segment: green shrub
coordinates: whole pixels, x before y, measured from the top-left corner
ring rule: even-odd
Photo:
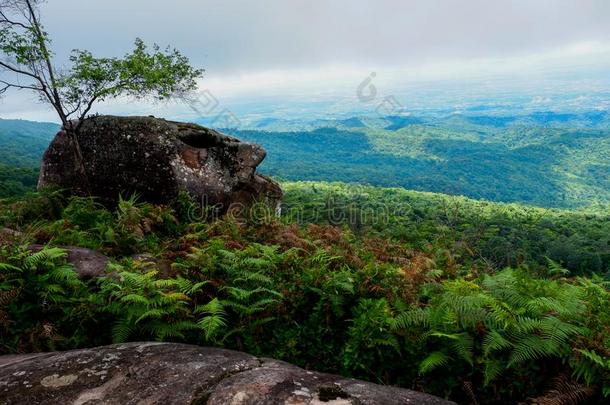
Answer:
[[[6,246],[0,252],[0,352],[6,353],[17,352],[67,349],[88,343],[87,320],[91,318],[93,311],[89,301],[89,292],[84,284],[80,281],[70,265],[66,264],[66,252],[57,248],[45,248],[35,253],[22,248]]]

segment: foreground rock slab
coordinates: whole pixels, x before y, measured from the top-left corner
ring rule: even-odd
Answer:
[[[330,404],[337,405],[360,404],[450,404],[451,402],[410,390],[384,386],[322,373],[311,372],[283,362],[259,358],[243,353],[228,350],[169,343],[131,343],[74,351],[8,356],[0,356],[0,404],[162,404],[166,405],[181,404],[294,404]]]

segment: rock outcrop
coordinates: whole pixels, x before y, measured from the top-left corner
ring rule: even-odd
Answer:
[[[13,356],[0,356],[0,404],[71,404],[75,405],[94,404],[206,404],[210,405],[243,404],[332,404],[336,405],[359,404],[449,404],[452,403],[432,396],[409,390],[379,385],[332,375],[307,371],[283,362],[257,358],[247,354],[228,350],[169,343],[129,343],[74,351]]]
[[[17,231],[7,228],[0,228],[0,237],[13,238],[19,238],[23,236],[22,232]]]
[[[99,116],[86,119],[77,131],[76,136],[80,152],[74,147],[74,139],[64,130],[59,132],[44,155],[38,187],[54,186],[68,190],[77,195],[94,195],[107,202],[117,202],[119,195],[126,197],[136,194],[143,200],[155,203],[167,203],[173,200],[181,190],[187,191],[204,205],[217,207],[224,213],[231,207],[247,206],[256,201],[263,201],[274,209],[281,201],[282,193],[277,183],[255,172],[256,168],[266,156],[265,150],[258,145],[245,142],[198,125],[174,122],[152,117],[129,117]]]
[[[104,255],[96,251],[89,249],[77,247],[63,246],[59,246],[67,253],[67,262],[71,264],[78,277],[82,279],[92,279],[106,276],[106,270],[109,263],[110,259]],[[28,249],[33,252],[37,252],[43,249],[44,245],[33,244],[29,246]]]

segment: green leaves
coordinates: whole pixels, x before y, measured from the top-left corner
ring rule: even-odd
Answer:
[[[594,350],[585,348],[583,349],[576,349],[576,355],[573,359],[572,357],[573,375],[577,380],[583,381],[588,385],[601,384],[602,388],[602,392],[605,397],[610,397],[610,356],[606,353],[605,357],[599,354]]]
[[[418,388],[462,402],[465,388],[479,403],[518,402],[545,392],[555,372],[564,375],[570,386],[579,386],[597,395],[610,394],[609,349],[610,304],[607,281],[602,277],[570,278],[539,269],[506,269],[489,273],[477,268],[452,268],[452,252],[429,245],[423,253],[406,243],[357,237],[349,231],[328,227],[301,228],[274,223],[267,228],[234,223],[228,219],[210,223],[181,224],[175,233],[161,233],[155,226],[144,229],[154,218],[172,214],[132,199],[122,199],[114,213],[87,199],[73,199],[48,215],[48,199],[36,203],[32,235],[64,244],[91,244],[114,258],[106,278],[86,286],[71,273],[62,249],[49,248],[40,253],[0,246],[4,261],[0,266],[0,349],[71,347],[134,340],[167,340],[221,346],[285,360],[303,366],[389,384]],[[109,228],[114,231],[114,239],[103,239]],[[43,330],[53,330],[52,338],[40,335]],[[40,219],[52,216],[50,226]],[[128,256],[145,252],[139,259]],[[156,243],[144,243],[151,236]]]
[[[396,316],[391,323],[394,330],[410,333],[419,333],[429,350],[428,355],[420,361],[419,372],[423,375],[433,372],[443,373],[443,370],[467,370],[470,379],[481,379],[485,385],[491,384],[501,377],[533,367],[540,367],[545,360],[558,360],[563,363],[573,362],[575,378],[583,380],[589,385],[600,381],[609,384],[605,372],[610,363],[594,352],[577,348],[592,334],[590,321],[586,310],[596,301],[583,301],[587,293],[602,294],[608,299],[608,292],[600,290],[595,284],[584,283],[587,287],[561,280],[538,279],[522,270],[507,269],[493,275],[486,275],[481,279],[472,281],[458,280],[444,281],[441,288],[425,308],[417,307],[403,312]],[[574,360],[575,351],[581,355]]]
[[[346,370],[362,370],[367,371],[375,367],[377,361],[399,355],[401,351],[399,340],[391,331],[392,314],[390,306],[386,299],[361,299],[353,310],[353,319],[347,332],[348,338],[343,351],[343,365]]]
[[[185,339],[184,333],[197,328],[192,314],[188,307],[191,298],[181,290],[194,291],[192,283],[174,279],[157,279],[157,271],[153,270],[144,272],[130,271],[119,265],[114,265],[113,269],[117,275],[100,279],[101,294],[106,298],[106,304],[100,311],[110,313],[117,318],[112,334],[114,342],[123,342],[131,338],[153,338],[157,340],[164,340],[170,338]]]
[[[74,50],[70,59],[72,63],[72,68],[58,79],[58,89],[64,101],[78,114],[81,119],[89,112],[93,103],[121,96],[131,97],[137,99],[147,98],[157,100],[164,100],[174,97],[184,97],[198,87],[196,79],[202,76],[203,70],[193,68],[190,64],[188,59],[177,50],[168,48],[162,50],[155,44],[150,50],[139,37],[135,42],[135,49],[121,58],[96,58],[88,50]]]
[[[24,65],[36,63],[42,61],[44,56],[38,44],[36,34],[33,29],[16,29],[14,27],[8,27],[0,28],[0,52],[6,55],[17,63],[17,65]]]
[[[203,71],[190,66],[188,59],[175,49],[168,48],[161,50],[159,46],[154,44],[151,53],[142,40],[138,38],[135,42],[135,49],[124,57],[119,63],[119,84],[122,84],[127,95],[139,98],[150,95],[162,100],[170,97],[182,95],[197,88],[195,79],[201,76]]]
[[[88,50],[74,50],[70,58],[72,65],[68,70],[60,72],[55,70],[50,49],[50,40],[39,19],[37,1],[23,2],[18,1],[1,5],[2,17],[0,21],[0,55],[4,57],[0,64],[0,71],[9,73],[7,80],[0,80],[0,94],[10,88],[25,89],[37,92],[42,100],[52,105],[66,128],[70,127],[70,119],[75,118],[82,122],[97,102],[123,96],[139,99],[148,98],[156,100],[166,100],[173,97],[183,98],[197,88],[197,79],[202,76],[203,70],[192,67],[188,58],[175,49],[169,48],[162,49],[156,44],[149,49],[140,38],[135,39],[134,50],[120,58],[97,58]]]
[[[184,340],[189,332],[201,331],[206,342],[222,343],[228,334],[256,327],[263,318],[267,322],[273,319],[269,317],[259,318],[258,314],[265,312],[282,298],[282,294],[268,287],[273,281],[265,272],[274,266],[276,250],[260,245],[254,245],[244,252],[233,252],[223,249],[221,245],[213,245],[209,251],[195,251],[188,260],[175,267],[184,271],[190,278],[180,276],[169,279],[158,278],[158,272],[154,269],[145,270],[151,263],[128,262],[125,266],[115,265],[111,269],[117,274],[101,280],[101,293],[107,300],[105,311],[119,318],[113,331],[113,339],[117,342],[135,338],[173,339]],[[189,272],[190,267],[200,265],[203,256],[216,255],[216,268],[201,272]],[[125,221],[129,224],[133,206],[125,201],[119,211]],[[223,276],[228,284],[219,286],[217,281],[205,278],[200,281],[191,277]],[[213,297],[204,305],[196,304],[200,299],[209,295]]]

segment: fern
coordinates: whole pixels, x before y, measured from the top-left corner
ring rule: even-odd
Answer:
[[[573,377],[578,380],[583,381],[588,385],[592,385],[597,382],[602,383],[602,392],[605,397],[610,396],[610,357],[604,357],[598,354],[595,350],[585,349],[577,349],[576,351],[580,356],[572,360],[573,366]]]
[[[115,343],[122,343],[127,341],[133,332],[134,326],[132,322],[129,319],[125,318],[115,322],[115,323],[112,329],[112,338]]]
[[[419,375],[428,373],[437,368],[447,365],[451,359],[451,357],[441,351],[436,351],[431,353],[420,363],[419,368]]]
[[[211,340],[217,336],[223,328],[227,327],[226,314],[223,304],[216,298],[215,298],[205,305],[196,308],[195,313],[207,313],[208,315],[199,320],[197,324],[204,332],[206,340]]]
[[[34,269],[48,263],[54,263],[58,261],[67,257],[67,253],[63,250],[59,248],[53,247],[49,247],[41,250],[26,257],[23,263],[24,267],[30,269]]]
[[[547,262],[547,271],[549,275],[554,276],[565,276],[569,275],[570,271],[562,267],[560,264],[553,260],[548,257],[545,257],[545,258]]]
[[[430,318],[431,316],[429,308],[416,308],[403,312],[396,316],[392,321],[392,328],[396,330],[405,329],[416,326],[428,327],[430,324]]]
[[[0,333],[2,348],[11,347],[11,351],[16,350],[16,345],[22,350],[26,348],[37,351],[56,348],[56,342],[69,342],[81,339],[85,331],[79,326],[84,322],[79,318],[93,311],[88,306],[89,293],[83,282],[79,280],[71,265],[66,263],[67,255],[63,249],[44,247],[36,252],[17,247],[11,247],[10,250],[3,248],[8,254],[4,262],[0,264],[0,324],[11,327]],[[72,330],[71,336],[61,336],[61,330]]]
[[[490,384],[506,370],[530,362],[538,362],[547,358],[558,358],[566,360],[577,337],[587,335],[583,288],[552,281],[532,278],[522,272],[508,269],[493,275],[486,275],[480,283],[462,280],[444,281],[442,294],[436,295],[426,308],[417,307],[398,314],[392,322],[393,329],[407,331],[422,327],[427,330],[419,336],[432,350],[422,363],[423,370],[431,370],[440,365],[461,362],[471,366],[477,362],[483,365],[482,379],[486,385]],[[576,378],[584,378],[589,385],[596,377],[588,373],[582,363],[590,360],[582,360],[575,374]],[[590,290],[602,294],[606,292],[590,286]],[[481,347],[481,354],[477,352],[476,347]],[[595,363],[598,368],[604,365]]]
[[[584,401],[594,393],[594,388],[580,384],[570,379],[564,375],[561,375],[553,380],[552,388],[546,391],[543,395],[533,398],[529,402],[531,403],[545,405],[576,405],[581,403]]]
[[[143,313],[140,317],[135,320],[135,324],[137,324],[144,320],[151,318],[159,319],[169,314],[166,311],[162,309],[152,308]]]
[[[487,386],[498,377],[499,377],[504,370],[505,370],[505,366],[502,362],[498,360],[493,359],[485,362],[483,373],[483,381],[485,386]]]
[[[189,305],[190,297],[182,291],[195,292],[199,289],[192,284],[186,283],[182,280],[166,279],[157,279],[157,272],[153,270],[140,273],[128,270],[115,264],[113,269],[118,272],[118,277],[108,277],[100,280],[101,294],[106,297],[107,302],[102,310],[118,317],[113,330],[113,341],[122,342],[134,337],[145,338],[153,338],[157,340],[178,339],[185,339],[185,333],[198,328]]]

